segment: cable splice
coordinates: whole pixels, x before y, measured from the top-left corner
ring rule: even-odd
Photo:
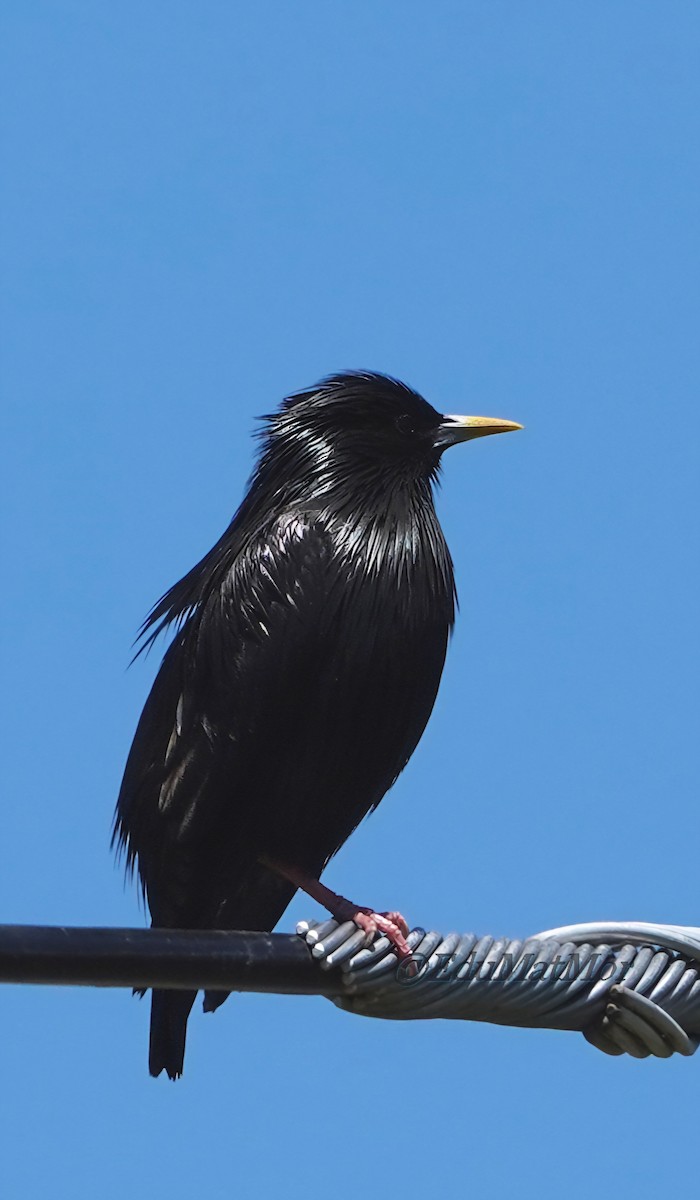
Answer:
[[[348,1012],[385,1019],[404,1020],[443,1018],[482,1021],[521,1027],[579,1030],[596,1047],[611,1055],[670,1057],[674,1053],[693,1055],[700,1041],[700,928],[633,922],[598,922],[552,929],[523,940],[430,932],[417,928],[408,935],[412,956],[400,964],[387,938],[377,937],[369,948],[354,923],[302,922],[296,927],[323,971],[340,970],[344,986],[331,1001]]]

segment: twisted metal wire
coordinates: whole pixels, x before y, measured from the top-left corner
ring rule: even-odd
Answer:
[[[615,1055],[670,1057],[674,1053],[693,1055],[700,1041],[700,928],[633,922],[598,922],[549,930],[523,940],[440,933],[416,928],[407,936],[412,957],[400,964],[387,938],[379,937],[368,947],[365,933],[352,923],[301,921],[296,929],[323,970],[340,969],[342,985],[339,995],[330,997],[338,1007],[365,1016],[403,1020],[441,1018],[482,1021],[521,1027],[579,1030],[599,1050]]]

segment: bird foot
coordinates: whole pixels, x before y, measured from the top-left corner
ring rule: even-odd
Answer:
[[[338,923],[352,921],[368,935],[368,942],[377,932],[386,936],[395,950],[400,962],[412,957],[412,951],[406,940],[409,930],[408,924],[402,914],[396,911],[378,912],[368,907],[362,907],[333,892],[318,880],[311,877],[297,867],[266,856],[259,860],[269,869],[287,879],[326,908]]]
[[[351,920],[366,933],[369,941],[377,932],[386,936],[394,948],[400,961],[410,958],[412,953],[406,939],[409,929],[407,922],[401,913],[395,911],[377,912],[367,907],[358,908],[346,900],[338,911],[331,914],[338,920]]]

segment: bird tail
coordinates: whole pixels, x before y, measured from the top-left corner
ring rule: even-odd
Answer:
[[[296,887],[281,876],[277,876],[258,863],[254,863],[243,876],[237,903],[217,913],[216,927],[220,929],[272,930],[295,894]],[[152,993],[149,1058],[149,1073],[156,1078],[164,1069],[171,1080],[182,1076],[188,1018],[197,995],[197,991],[168,990],[154,989]],[[224,990],[205,991],[204,1012],[212,1012],[222,1004],[229,993]],[[181,927],[188,927],[184,920]]]
[[[183,1069],[188,1018],[196,997],[196,991],[156,990],[152,993],[149,1053],[149,1070],[151,1075],[157,1077],[164,1069],[171,1080],[175,1080],[182,1075]]]

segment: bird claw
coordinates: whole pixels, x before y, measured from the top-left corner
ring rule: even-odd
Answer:
[[[359,928],[365,931],[369,943],[376,933],[380,933],[388,939],[394,948],[400,961],[410,958],[412,953],[406,939],[409,929],[408,925],[402,914],[392,911],[378,913],[369,908],[361,908],[353,912],[351,918]]]

